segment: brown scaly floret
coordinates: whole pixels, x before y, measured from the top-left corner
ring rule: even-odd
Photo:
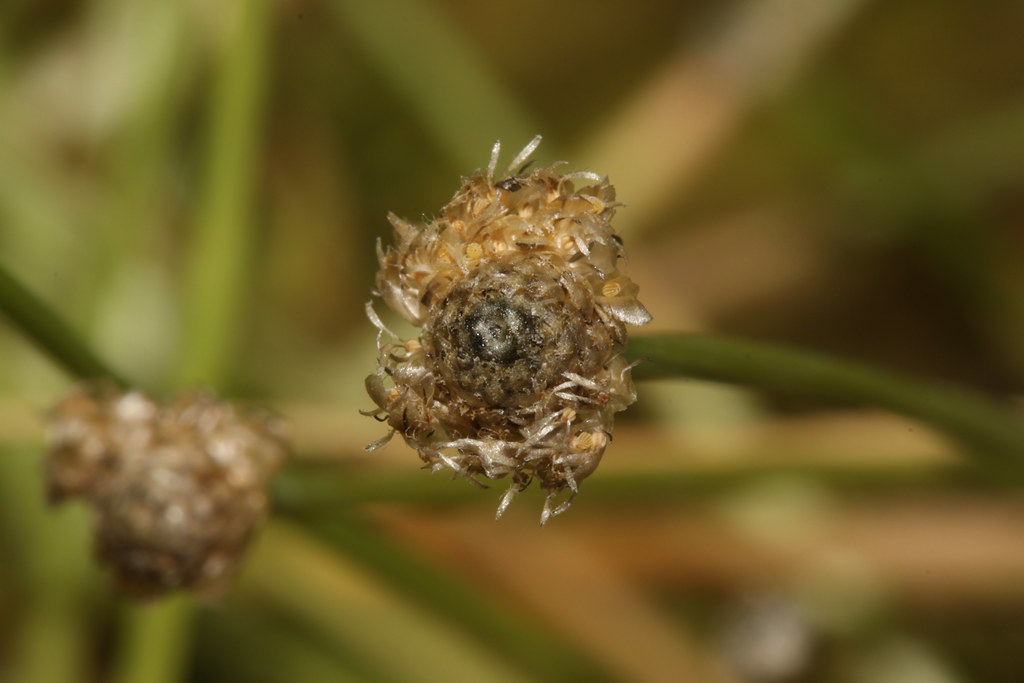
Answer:
[[[514,497],[536,477],[549,494],[540,521],[566,510],[578,490],[579,482],[594,471],[610,438],[614,414],[636,401],[629,368],[622,355],[627,339],[626,324],[645,325],[651,317],[636,297],[637,287],[623,271],[624,249],[610,222],[616,208],[615,191],[607,180],[588,172],[558,174],[557,165],[526,173],[522,166],[540,142],[539,135],[513,159],[504,178],[494,178],[500,146],[495,144],[487,170],[470,175],[435,220],[421,226],[390,215],[396,244],[386,249],[378,244],[377,292],[394,312],[423,331],[418,339],[402,340],[387,328],[368,304],[368,314],[378,329],[379,369],[365,383],[378,408],[371,413],[387,421],[433,470],[449,469],[482,486],[478,476],[494,479],[510,477],[512,483],[497,509],[499,518]],[[571,494],[557,506],[554,497],[567,488]],[[574,180],[590,183],[576,190]]]
[[[93,508],[97,559],[112,572],[120,589],[131,596],[150,597],[181,587],[212,594],[220,590],[237,566],[252,535],[266,517],[269,505],[266,486],[289,454],[282,420],[259,411],[242,412],[204,392],[189,392],[164,405],[137,391],[123,391],[109,384],[84,384],[76,387],[50,411],[48,423],[49,454],[46,461],[47,492],[54,503],[70,497],[83,497]]]

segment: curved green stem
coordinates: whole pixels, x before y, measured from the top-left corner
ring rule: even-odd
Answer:
[[[645,360],[633,370],[636,379],[689,378],[744,385],[763,390],[818,400],[880,407],[927,423],[960,441],[970,453],[985,459],[1018,461],[1024,457],[1024,420],[1000,405],[960,389],[902,376],[838,358],[774,345],[699,334],[673,334],[637,337],[631,340],[628,357]]]
[[[74,330],[42,300],[22,285],[0,265],[0,311],[24,334],[70,374],[80,379],[109,378],[126,387],[126,382],[97,356]]]

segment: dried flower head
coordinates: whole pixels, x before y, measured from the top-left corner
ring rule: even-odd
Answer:
[[[617,204],[613,186],[589,171],[560,175],[554,166],[526,173],[524,163],[540,142],[539,135],[516,156],[502,179],[494,178],[500,146],[495,144],[487,170],[470,175],[436,219],[422,226],[389,215],[397,243],[385,250],[378,242],[378,293],[395,313],[423,330],[419,339],[403,340],[386,328],[369,304],[367,313],[378,329],[379,370],[365,382],[377,409],[369,413],[387,421],[393,431],[368,449],[381,445],[397,430],[433,470],[449,469],[482,486],[477,476],[512,479],[498,509],[499,518],[514,497],[536,477],[548,492],[540,522],[568,508],[581,480],[594,471],[609,441],[614,414],[636,400],[628,364],[621,355],[627,340],[625,324],[646,325],[651,316],[636,298],[637,287],[623,272],[624,249],[610,222]],[[566,488],[571,494],[558,506],[552,502]],[[589,183],[577,191],[573,180]]]
[[[46,461],[48,492],[53,503],[78,495],[93,505],[98,559],[114,573],[120,589],[139,597],[153,596],[177,587],[215,592],[238,566],[250,537],[269,511],[265,487],[288,455],[283,422],[265,413],[243,413],[205,393],[193,391],[163,406],[137,391],[123,392],[111,386],[91,384],[76,387],[52,409],[48,422],[49,454]]]

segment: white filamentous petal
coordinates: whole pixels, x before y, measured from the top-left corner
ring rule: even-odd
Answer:
[[[594,183],[600,183],[604,179],[599,174],[588,171],[576,171],[565,174],[564,177],[568,179],[582,179],[590,181]]]
[[[510,163],[507,170],[508,173],[515,173],[534,152],[542,141],[542,135],[536,135],[514,158]]]
[[[601,391],[602,387],[594,381],[573,372],[566,372],[562,375],[579,386],[596,391]]]
[[[396,430],[392,429],[384,436],[365,446],[364,450],[371,452],[380,448],[387,444],[392,438]]]
[[[374,309],[372,301],[367,301],[365,305],[366,314],[373,325],[377,328],[379,332],[385,333],[397,339],[398,335],[391,331],[382,321]]]
[[[501,149],[501,144],[500,140],[496,140],[492,148],[487,168],[486,177],[488,181],[493,181]]]

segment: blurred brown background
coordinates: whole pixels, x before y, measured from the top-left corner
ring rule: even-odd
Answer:
[[[721,332],[826,351],[1019,402],[1024,368],[1024,4],[1018,1],[868,0],[389,2],[349,0],[5,0],[0,6],[0,261],[73,323],[112,364],[156,391],[213,380],[230,396],[271,405],[293,419],[299,455],[277,490],[280,513],[232,592],[217,607],[196,609],[161,680],[492,680],[1016,682],[1024,677],[1024,507],[1014,482],[943,475],[958,456],[954,446],[921,425],[877,411],[815,404],[697,382],[647,382],[571,512],[539,529],[540,494],[523,495],[499,524],[491,520],[503,483],[485,491],[419,471],[415,453],[397,441],[369,456],[361,448],[384,432],[356,409],[370,407],[361,380],[375,368],[373,330],[362,311],[373,284],[375,238],[389,239],[388,210],[412,220],[433,215],[500,138],[507,160],[537,132],[545,136],[537,158],[609,175],[624,203],[616,221],[655,331]],[[39,484],[40,412],[66,387],[68,379],[11,329],[0,333],[0,680],[127,680],[132,615],[88,562],[87,520],[82,509],[44,510]],[[186,368],[208,350],[216,380]]]

